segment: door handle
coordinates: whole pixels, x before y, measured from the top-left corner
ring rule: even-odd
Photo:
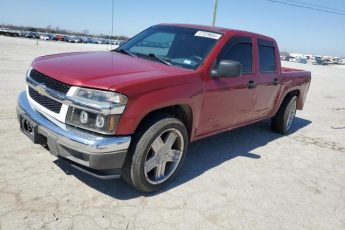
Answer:
[[[278,85],[279,83],[278,79],[276,78],[275,78],[272,83],[274,84],[272,85]]]
[[[252,89],[256,87],[256,83],[255,85],[254,81],[250,80],[251,81],[248,81],[247,85],[248,89]]]

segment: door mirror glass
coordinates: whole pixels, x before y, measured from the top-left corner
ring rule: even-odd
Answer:
[[[217,67],[216,67],[215,71],[212,71],[212,76],[217,77],[239,77],[241,74],[242,68],[241,63],[240,63],[236,61],[227,60],[223,60],[219,62]]]

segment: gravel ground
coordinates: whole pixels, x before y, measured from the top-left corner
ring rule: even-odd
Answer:
[[[40,41],[37,46],[34,40],[0,37],[0,109],[0,229],[181,229],[322,229],[345,230],[345,69],[328,66],[317,66],[292,63],[282,63],[286,66],[312,71],[312,82],[304,110],[298,112],[291,135],[281,136],[270,131],[269,120],[199,141],[191,144],[183,169],[172,184],[164,190],[150,195],[138,193],[125,184],[122,180],[104,181],[93,178],[77,171],[48,153],[44,148],[32,144],[27,137],[20,133],[15,111],[17,94],[25,88],[24,75],[34,57],[52,53],[91,50],[106,50],[110,48],[104,45],[72,44]]]

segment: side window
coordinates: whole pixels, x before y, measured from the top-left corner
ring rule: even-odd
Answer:
[[[242,66],[242,73],[251,73],[252,71],[252,44],[248,42],[232,41],[231,41],[228,48],[226,49],[224,53],[222,53],[219,60],[230,60],[240,62]]]
[[[272,43],[267,41],[259,40],[258,43],[259,53],[260,71],[263,72],[274,72],[276,69],[275,53],[275,49]]]

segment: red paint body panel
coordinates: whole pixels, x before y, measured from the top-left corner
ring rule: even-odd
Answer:
[[[285,68],[281,68],[278,49],[275,41],[271,38],[259,34],[216,27],[194,25],[164,24],[170,26],[189,27],[222,33],[223,35],[198,69],[194,71],[166,65],[152,61],[113,52],[87,52],[51,55],[38,58],[33,62],[33,68],[57,80],[71,85],[115,91],[128,96],[128,103],[118,125],[116,135],[130,135],[134,133],[143,117],[154,110],[174,105],[188,105],[192,112],[192,119],[191,141],[248,124],[266,118],[274,116],[285,96],[293,90],[299,90],[298,103],[298,109],[302,109],[309,86],[311,77],[310,72]],[[244,36],[252,39],[253,49],[253,73],[234,78],[212,78],[209,72],[215,59],[224,46],[233,36]],[[257,39],[271,40],[276,48],[276,72],[270,73],[260,73],[258,65],[258,58]],[[247,83],[250,79],[256,82],[257,87],[253,89],[247,89]],[[273,79],[278,79],[279,85],[272,85]]]
[[[185,69],[166,66],[159,63],[139,58],[135,58],[114,52],[104,51],[99,52],[84,52],[60,54],[50,55],[38,58],[34,60],[32,67],[48,76],[65,83],[76,86],[83,86],[87,87],[107,90],[114,86],[124,85],[129,83],[136,83],[140,81],[152,80],[158,77],[171,76],[169,75],[190,73],[190,71]]]

